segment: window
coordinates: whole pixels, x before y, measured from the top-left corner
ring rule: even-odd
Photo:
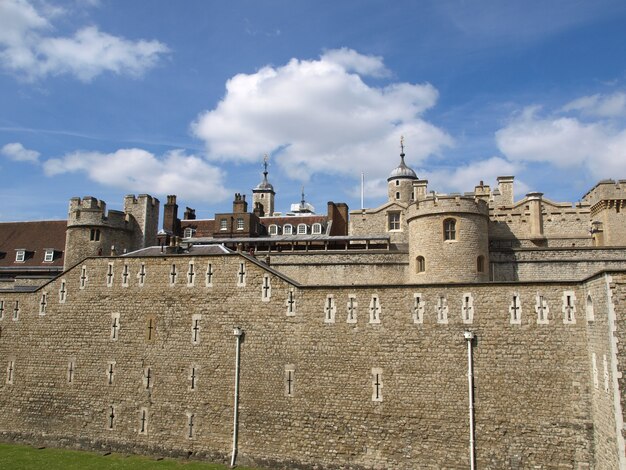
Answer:
[[[454,219],[445,219],[443,224],[444,236],[444,240],[456,240],[456,220]]]
[[[396,192],[395,196],[396,200],[399,200],[400,198],[400,192]]]
[[[398,212],[389,212],[388,215],[388,230],[392,231],[395,230],[400,230],[400,213]]]
[[[23,262],[25,261],[26,251],[22,249],[16,251],[16,256],[15,261],[18,262]]]
[[[289,224],[287,224],[283,226],[283,234],[288,235],[292,235],[293,231],[293,226]]]
[[[239,231],[243,231],[244,229],[244,219],[242,218],[237,218],[237,230]]]
[[[314,223],[312,226],[312,233],[315,234],[321,234],[322,232],[322,225],[319,223]]]
[[[100,230],[98,229],[91,229],[90,232],[90,241],[99,241],[100,239]]]
[[[421,273],[425,271],[425,258],[422,256],[418,256],[416,260],[416,271],[417,273]]]
[[[195,233],[195,229],[191,227],[187,227],[184,231],[184,238],[188,238],[193,237]]]
[[[299,224],[297,227],[297,233],[300,234],[307,234],[307,225],[305,224]]]
[[[269,235],[278,235],[278,226],[275,224],[273,224],[269,226]]]
[[[398,186],[399,186],[400,182],[399,180],[395,180],[395,185]]]
[[[477,272],[479,273],[483,273],[484,271],[484,256],[481,255],[477,257]]]
[[[587,296],[586,305],[586,310],[587,320],[590,321],[594,321],[594,309],[592,297],[589,295]]]
[[[44,258],[44,262],[52,262],[54,259],[54,249],[46,249],[45,251]]]
[[[225,219],[221,219],[220,222],[220,231],[226,231],[228,227],[227,226],[227,220]]]

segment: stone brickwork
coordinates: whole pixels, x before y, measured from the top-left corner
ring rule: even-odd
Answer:
[[[1,293],[0,360],[5,375],[0,382],[0,432],[4,439],[176,455],[194,454],[224,461],[231,451],[236,325],[244,330],[240,377],[239,455],[242,463],[249,462],[274,468],[469,468],[469,443],[466,330],[474,331],[474,378],[477,468],[617,468],[625,450],[616,433],[618,417],[623,424],[623,379],[614,372],[623,369],[623,318],[626,314],[626,274],[618,272],[581,282],[537,282],[410,285],[312,286],[297,284],[252,258],[238,253],[212,256],[165,255],[157,257],[90,258],[33,293]],[[604,386],[604,357],[607,356],[609,391]],[[588,316],[587,295],[593,298],[593,321]],[[329,298],[333,305],[332,321],[326,320]],[[446,322],[440,320],[440,306],[446,305]],[[471,317],[464,309],[471,296]],[[538,311],[538,296],[547,309]],[[113,282],[107,282],[112,262]]]

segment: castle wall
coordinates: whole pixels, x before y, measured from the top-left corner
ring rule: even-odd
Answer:
[[[42,442],[80,443],[84,447],[184,454],[188,452],[219,458],[230,454],[235,344],[232,327],[242,327],[239,453],[241,460],[267,464],[279,460],[291,467],[344,465],[381,468],[468,468],[467,346],[462,330],[475,331],[474,365],[477,468],[583,467],[599,460],[594,446],[610,447],[610,417],[604,400],[594,390],[589,350],[604,354],[606,337],[601,320],[590,326],[584,312],[585,289],[601,289],[600,284],[583,285],[563,282],[493,284],[311,287],[293,285],[243,255],[167,256],[156,258],[92,258],[33,293],[0,293],[5,308],[0,343],[0,363],[13,378],[0,381],[0,432],[3,437]],[[624,287],[618,274],[613,281],[613,301],[617,317],[626,315]],[[543,295],[549,307],[545,322],[538,322],[536,295]],[[568,320],[563,307],[566,292],[576,309]],[[45,315],[39,315],[42,292],[48,293]],[[17,321],[10,318],[15,300],[21,306]],[[113,384],[108,384],[108,365],[115,360]],[[191,366],[196,366],[196,390],[191,390]],[[199,340],[193,343],[194,321],[199,320]],[[146,411],[146,433],[140,433],[142,411]],[[113,429],[108,429],[110,405],[115,413]],[[119,320],[116,340],[112,338],[112,320]],[[194,267],[193,286],[188,276],[190,261]],[[245,281],[240,283],[240,263],[244,263]],[[193,436],[189,437],[189,415],[193,415]],[[262,297],[267,280],[271,289],[269,297]],[[608,420],[596,430],[595,417]],[[293,313],[288,313],[290,294],[295,303]],[[209,262],[211,266],[211,285],[206,286]],[[176,265],[175,283],[171,283],[172,264]],[[124,264],[131,275],[124,284]],[[596,318],[600,318],[602,305],[598,299]],[[145,284],[139,286],[142,262]],[[65,288],[65,303],[58,297]],[[350,297],[356,310],[349,312]]]
[[[573,248],[569,247],[561,249],[532,249],[497,251],[490,251],[492,281],[530,281],[566,279],[577,280],[586,278],[606,269],[621,269],[626,261],[626,254],[623,249]]]
[[[407,251],[386,253],[367,252],[346,254],[317,252],[304,254],[272,253],[270,257],[271,267],[279,271],[288,277],[300,283],[308,285],[347,285],[354,284],[358,285],[374,283],[397,285],[406,283],[408,266]]]
[[[383,209],[372,211],[366,209],[361,211],[353,211],[350,213],[349,226],[349,234],[355,236],[390,236],[390,243],[399,244],[405,244],[408,240],[408,229],[406,213],[406,206],[402,205],[391,204],[383,207]],[[400,230],[388,230],[388,212],[395,212],[400,214]]]

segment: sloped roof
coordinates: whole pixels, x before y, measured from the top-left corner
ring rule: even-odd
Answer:
[[[0,223],[0,268],[29,269],[36,267],[46,268],[63,266],[67,223],[65,220],[54,220],[50,221],[14,222]],[[45,249],[51,249],[55,251],[53,262],[44,262]],[[16,250],[26,250],[26,257],[24,262],[16,262]]]

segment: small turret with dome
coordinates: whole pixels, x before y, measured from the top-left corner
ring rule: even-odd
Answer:
[[[401,151],[400,155],[401,159],[399,166],[394,169],[390,174],[387,180],[388,182],[388,195],[389,201],[393,201],[402,202],[408,204],[414,200],[413,191],[413,182],[419,180],[414,170],[407,166],[404,160],[405,156],[404,149],[404,138],[401,136],[400,143]]]
[[[263,163],[264,169],[263,174],[264,176],[262,181],[252,190],[253,196],[253,206],[256,207],[258,202],[262,206],[264,215],[271,216],[274,212],[274,204],[275,194],[273,186],[268,180],[268,168],[269,158],[267,154],[264,156]]]

